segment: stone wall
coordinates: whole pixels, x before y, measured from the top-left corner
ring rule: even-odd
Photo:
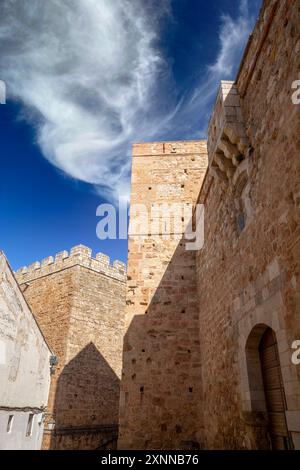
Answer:
[[[0,449],[21,450],[37,450],[41,448],[43,429],[43,419],[47,404],[50,381],[50,360],[51,352],[37,323],[25,300],[7,261],[4,255],[0,251],[0,375],[1,379],[0,386]]]
[[[300,20],[299,1],[266,1],[245,53],[236,83],[223,82],[209,128],[209,168],[200,197],[205,204],[205,246],[197,255],[197,272],[200,303],[199,310],[204,410],[205,447],[211,449],[268,448],[267,415],[262,386],[254,381],[247,358],[247,348],[255,336],[256,348],[266,327],[271,327],[276,334],[287,405],[287,425],[296,448],[300,447],[300,368],[291,363],[293,341],[300,338],[300,224],[300,156],[300,107],[292,103],[292,82],[300,78],[299,60],[300,42]]]
[[[21,269],[17,274],[18,280],[26,298],[38,320],[45,335],[58,359],[55,373],[52,378],[44,443],[44,448],[67,449],[95,449],[115,446],[118,433],[118,409],[124,327],[124,318],[126,267],[123,262],[115,261],[112,266],[108,257],[100,252],[93,259],[90,249],[83,246],[73,247],[69,255],[65,250],[54,258],[50,257],[40,263],[34,263],[30,267]]]
[[[258,351],[259,342],[267,328],[271,328],[276,336],[286,403],[285,419],[289,433],[289,444],[300,449],[300,368],[292,363],[292,342],[300,338],[300,227],[299,223],[300,185],[300,106],[292,103],[292,83],[300,78],[299,62],[300,40],[300,2],[266,0],[245,52],[236,82],[222,82],[209,125],[208,138],[208,170],[204,178],[207,162],[204,142],[186,142],[137,144],[133,148],[131,204],[144,203],[149,210],[154,204],[166,202],[202,203],[205,207],[205,245],[197,254],[186,252],[181,230],[176,233],[177,240],[163,240],[162,231],[149,234],[147,222],[143,214],[131,210],[126,319],[120,413],[119,448],[189,448],[198,446],[210,449],[270,449],[267,412]],[[137,236],[145,226],[143,237]]]
[[[258,356],[258,346],[263,333],[270,327],[276,335],[286,403],[286,421],[292,445],[300,449],[300,368],[291,362],[293,340],[300,340],[300,159],[300,106],[292,103],[292,82],[299,80],[300,22],[299,1],[266,0],[245,52],[236,82],[222,82],[209,125],[208,141],[168,142],[136,144],[133,148],[131,210],[128,271],[125,315],[125,266],[118,261],[111,266],[106,256],[101,254],[92,259],[90,249],[81,246],[30,266],[18,272],[19,283],[52,348],[60,360],[52,380],[45,447],[88,449],[114,447],[117,438],[119,397],[120,401],[119,449],[270,449],[267,412]],[[184,233],[190,218],[173,216],[169,232],[167,222],[154,205],[183,203],[194,207],[197,201],[205,205],[205,245],[199,252],[187,251]],[[123,336],[125,332],[121,392],[120,388]]]
[[[195,203],[207,166],[207,156],[206,142],[167,142],[133,145],[131,212],[129,234],[129,247],[126,318],[126,334],[124,342],[123,371],[121,386],[119,449],[186,449],[199,447],[202,421],[197,405],[201,398],[201,364],[198,334],[198,300],[196,288],[196,266],[195,251],[187,251],[183,234],[189,221],[180,217],[177,223],[175,215],[171,222],[170,239],[162,237],[165,228],[162,214],[151,212],[152,204]],[[137,204],[144,204],[148,217],[138,210]],[[156,222],[150,231],[151,221]]]

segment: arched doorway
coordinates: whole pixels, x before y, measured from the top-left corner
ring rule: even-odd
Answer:
[[[273,449],[277,450],[292,449],[291,439],[287,427],[285,411],[287,409],[283,382],[281,372],[278,350],[276,336],[274,332],[271,328],[267,328],[262,336],[259,345],[259,353],[262,377],[269,425],[269,431],[272,447]]]

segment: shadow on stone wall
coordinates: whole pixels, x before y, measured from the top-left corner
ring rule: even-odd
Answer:
[[[202,425],[199,411],[202,400],[200,352],[198,322],[198,303],[196,283],[196,264],[195,251],[185,251],[185,240],[179,240],[177,247],[175,241],[168,247],[169,255],[164,254],[161,263],[161,279],[148,307],[139,293],[144,289],[149,290],[150,282],[145,281],[144,288],[139,289],[135,280],[128,281],[128,291],[132,288],[134,293],[127,300],[134,312],[146,313],[133,316],[124,339],[123,362],[123,374],[121,384],[120,419],[120,432],[118,448],[123,449],[197,449],[200,445],[199,435]],[[148,257],[154,265],[157,258],[148,253]],[[153,273],[158,274],[158,267],[153,267]]]
[[[78,449],[82,450],[91,449],[115,449],[118,433],[119,387],[119,379],[95,345],[91,342],[64,367],[57,382],[54,409],[55,429],[52,435],[50,449]]]

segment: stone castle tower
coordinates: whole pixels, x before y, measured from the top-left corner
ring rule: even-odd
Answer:
[[[176,233],[178,239],[164,240],[160,232],[141,234],[138,226],[146,226],[144,216],[132,209],[129,244],[126,322],[121,389],[119,448],[124,449],[182,449],[191,448],[218,449],[300,449],[300,366],[292,361],[293,345],[300,337],[300,159],[300,105],[292,102],[294,80],[299,80],[300,23],[299,3],[287,0],[265,0],[259,19],[249,41],[235,82],[222,82],[209,125],[207,147],[205,142],[174,142],[138,144],[133,147],[131,204],[142,203],[149,209],[157,203],[183,202],[189,204],[202,203],[205,208],[204,246],[196,252],[185,251],[181,230]]]
[[[183,221],[179,228],[172,220],[170,239],[164,240],[162,234],[163,214],[157,215],[159,223],[155,232],[141,234],[134,225],[140,217],[140,213],[134,213],[134,204],[144,204],[149,214],[154,204],[163,203],[170,205],[181,203],[195,204],[207,167],[206,141],[190,142],[172,142],[144,144],[137,144],[133,146],[131,211],[129,233],[129,261],[126,316],[126,335],[124,341],[123,375],[120,408],[119,448],[145,448],[149,445],[158,448],[169,446],[190,448],[197,444],[198,425],[200,421],[198,405],[202,398],[198,378],[201,374],[201,365],[198,332],[198,301],[196,281],[196,251],[186,251],[182,235],[189,220]],[[127,413],[132,408],[135,413]]]
[[[131,210],[127,286],[125,265],[117,261],[111,266],[107,257],[101,253],[92,259],[89,248],[80,246],[19,271],[16,278],[51,348],[60,359],[51,383],[44,447],[59,449],[96,449],[116,446],[119,425],[118,448],[123,449],[300,449],[300,365],[292,361],[293,343],[300,338],[300,137],[299,133],[300,107],[292,99],[294,81],[299,79],[300,23],[299,3],[288,0],[265,0],[259,19],[249,41],[235,82],[222,81],[211,117],[207,141],[144,143],[133,146]],[[204,245],[196,251],[186,250],[185,228],[191,221],[183,214],[172,221],[169,230],[164,217],[155,211],[156,204],[196,206],[198,202],[205,207]],[[152,231],[145,219],[141,204],[151,214]]]
[[[45,260],[18,271],[17,278],[24,295],[58,361],[52,378],[45,427],[44,448],[59,449],[95,449],[115,446],[118,432],[119,386],[121,375],[122,352],[124,331],[124,317],[126,266],[121,261],[116,261],[111,265],[108,257],[101,253],[92,258],[90,249],[83,246],[78,246],[71,249],[70,254],[65,251]]]

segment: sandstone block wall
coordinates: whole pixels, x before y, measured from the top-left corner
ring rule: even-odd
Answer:
[[[118,260],[111,265],[108,257],[101,253],[92,258],[90,249],[82,246],[72,248],[71,253],[65,252],[59,253],[54,259],[50,257],[40,263],[35,263],[29,267],[21,269],[17,275],[21,288],[58,360],[55,373],[52,377],[44,443],[44,448],[67,449],[95,449],[115,446],[118,430],[119,385],[121,372],[122,350],[124,331],[124,318],[126,266]]]
[[[300,250],[299,206],[300,202],[300,107],[292,103],[292,82],[300,78],[299,60],[300,40],[300,10],[298,1],[272,1],[265,2],[258,22],[247,48],[236,83],[228,87],[237,96],[242,118],[238,136],[247,136],[249,146],[236,152],[238,140],[229,140],[236,120],[222,120],[220,129],[211,125],[208,145],[210,166],[200,197],[205,204],[205,246],[197,255],[197,270],[199,298],[199,327],[202,367],[204,413],[205,447],[210,449],[269,448],[267,416],[262,386],[251,373],[247,353],[255,336],[257,342],[265,327],[271,327],[276,334],[287,405],[287,424],[295,447],[299,449],[300,413],[300,369],[291,362],[292,342],[300,337]],[[219,102],[210,123],[218,122],[218,113],[228,105],[227,96],[223,94],[223,104]],[[224,158],[234,163],[229,172],[223,164]],[[220,135],[226,139],[219,147]],[[242,157],[234,161],[236,155]]]
[[[182,226],[171,226],[171,239],[162,239],[164,229],[162,217],[155,215],[159,223],[154,231],[150,232],[144,219],[134,208],[134,204],[144,204],[149,214],[154,204],[190,203],[195,204],[207,166],[207,156],[206,141],[189,142],[169,142],[138,144],[133,146],[131,212],[129,232],[129,251],[126,305],[126,333],[124,342],[123,371],[121,386],[119,449],[182,449],[199,447],[202,419],[197,403],[201,400],[201,363],[198,332],[198,301],[196,285],[196,257],[194,251],[186,251],[183,236],[184,228],[189,221],[184,219]],[[138,231],[138,221],[142,225]]]
[[[177,241],[164,240],[160,231],[153,236],[145,230],[144,238],[138,237],[137,222],[147,227],[144,217],[135,212],[131,213],[125,337],[121,391],[119,448],[184,448],[199,446],[209,449],[270,449],[269,421],[259,360],[258,345],[266,328],[271,328],[276,336],[282,380],[286,403],[285,419],[289,435],[289,445],[300,448],[300,368],[292,363],[292,342],[300,338],[299,304],[300,280],[300,227],[299,223],[300,183],[300,107],[292,103],[292,83],[300,78],[299,62],[300,40],[300,2],[266,0],[245,52],[236,82],[222,82],[208,130],[208,170],[204,178],[206,166],[205,143],[189,142],[137,144],[133,149],[132,184],[131,204],[142,203],[149,207],[160,202],[201,203],[205,205],[205,245],[197,254],[185,250],[182,234],[177,233]]]

